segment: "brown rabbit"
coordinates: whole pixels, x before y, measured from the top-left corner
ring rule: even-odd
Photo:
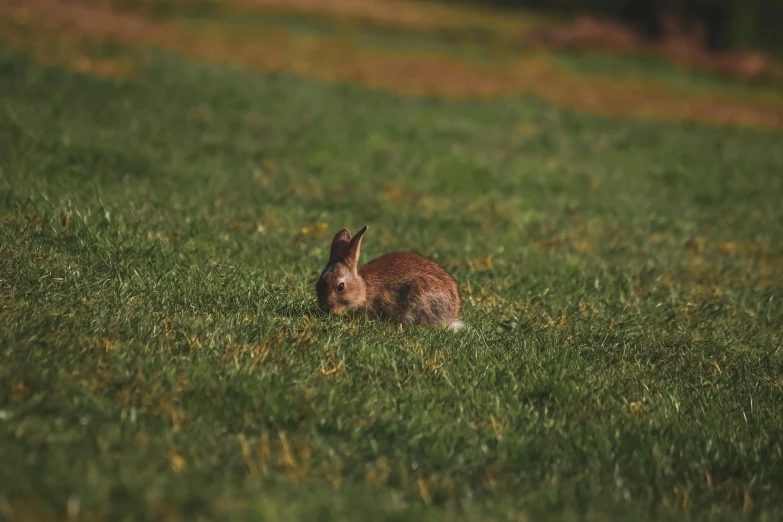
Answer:
[[[337,233],[332,242],[329,261],[316,285],[319,306],[323,310],[334,314],[370,312],[397,322],[447,327],[458,332],[465,326],[458,318],[460,307],[460,299],[456,283],[452,277],[434,261],[410,252],[390,253],[374,259],[360,267],[359,262],[361,240],[368,227],[364,226],[353,238],[347,228]]]

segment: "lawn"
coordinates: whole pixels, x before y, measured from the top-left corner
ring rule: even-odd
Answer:
[[[601,116],[551,104],[527,95],[490,99],[456,99],[401,95],[349,84],[198,60],[159,50],[133,49],[137,64],[129,77],[105,78],[40,63],[16,48],[0,47],[0,512],[7,520],[272,520],[777,520],[783,517],[783,137],[781,129]],[[440,262],[458,280],[467,329],[459,334],[361,319],[329,318],[316,309],[314,286],[336,230],[367,225],[363,260],[394,250],[415,250]]]

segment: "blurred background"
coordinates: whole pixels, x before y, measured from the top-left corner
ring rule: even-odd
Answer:
[[[781,95],[783,36],[778,24],[783,18],[783,0],[506,0],[449,2],[426,0],[0,0],[0,43],[32,55],[39,61],[105,77],[124,78],[142,68],[150,50],[178,53],[192,59],[268,71],[285,71],[330,82],[353,83],[402,94],[494,98],[529,94],[555,104],[606,115],[634,116],[777,127],[783,122]]]
[[[246,29],[253,18],[266,18],[266,29],[291,27],[293,20],[279,18],[283,14],[326,17],[332,25],[361,24],[367,30],[394,27],[398,29],[435,33],[440,38],[520,49],[541,46],[573,50],[601,49],[605,51],[654,53],[684,65],[748,79],[779,77],[779,68],[771,57],[783,53],[783,33],[779,24],[783,17],[783,0],[487,0],[481,1],[347,0],[1,0],[0,38],[9,43],[45,51],[47,36],[71,47],[78,41],[95,44],[98,39],[115,42],[130,37],[139,42],[164,44],[164,39],[154,37],[139,19],[125,20],[126,26],[115,32],[110,24],[119,22],[117,16],[140,16],[152,21],[197,22],[201,24],[242,21]],[[51,55],[65,52],[50,47],[46,52]]]

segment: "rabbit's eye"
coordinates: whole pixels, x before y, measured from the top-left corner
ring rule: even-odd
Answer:
[[[344,282],[340,282],[337,287],[337,291],[340,292],[344,291],[345,287],[345,283]]]

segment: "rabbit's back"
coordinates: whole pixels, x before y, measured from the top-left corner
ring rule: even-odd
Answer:
[[[366,306],[376,313],[407,323],[434,325],[449,325],[458,320],[460,308],[460,300],[456,282],[445,270],[432,260],[411,252],[397,252],[378,257],[359,268],[359,274],[366,283]]]

